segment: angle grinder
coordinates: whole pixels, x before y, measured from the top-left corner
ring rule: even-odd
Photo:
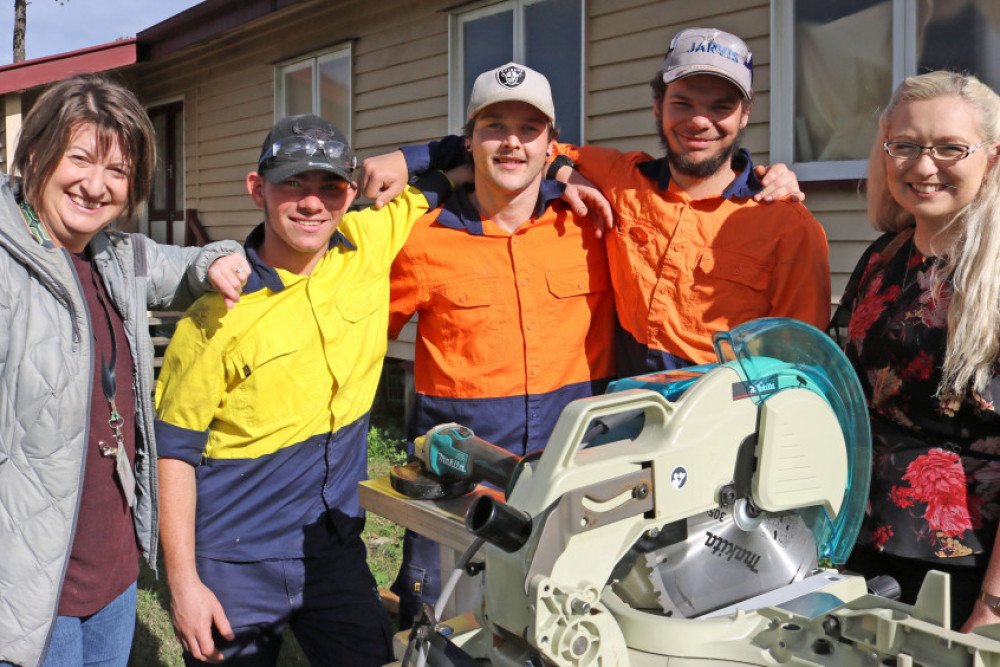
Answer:
[[[506,492],[512,487],[522,465],[538,457],[531,454],[525,457],[519,457],[498,446],[478,437],[467,427],[454,423],[447,423],[436,426],[414,441],[414,460],[403,466],[394,466],[390,471],[390,484],[397,492],[413,498],[431,500],[454,498],[470,493],[480,481],[488,483]]]

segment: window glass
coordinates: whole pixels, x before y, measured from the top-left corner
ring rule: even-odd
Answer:
[[[525,65],[542,72],[550,81],[558,124],[564,141],[578,144],[581,140],[581,97],[582,37],[580,27],[582,23],[582,8],[579,0],[549,0],[525,6]]]
[[[877,111],[885,103],[892,91],[892,4],[890,0],[839,0],[832,2],[816,2],[812,0],[796,0],[794,52],[795,79],[794,160],[798,162],[841,160],[858,160],[867,158],[875,132]]]
[[[464,22],[462,31],[464,47],[464,84],[463,109],[467,108],[469,99],[474,81],[480,73],[500,66],[514,60],[513,47],[514,24],[513,19],[513,11],[509,10],[491,14]]]
[[[583,7],[581,0],[510,0],[495,5],[455,15],[452,66],[455,72],[461,65],[462,77],[451,77],[451,121],[454,129],[464,126],[467,105],[475,79],[481,73],[512,61],[526,65],[543,73],[549,79],[562,139],[571,143],[583,143],[582,125]]]
[[[989,0],[977,2],[946,2],[918,3],[917,26],[918,72],[942,69],[957,71],[972,72],[995,90],[1000,90],[1000,2]]]
[[[792,160],[801,179],[862,177],[880,112],[902,77],[938,69],[973,73],[996,90],[1000,90],[1000,2],[994,0],[840,0],[773,0],[777,25],[792,28],[771,35],[780,46],[771,67],[782,72],[774,84],[772,132],[772,160]]]
[[[345,52],[321,59],[318,64],[320,99],[319,115],[328,120],[343,131],[347,131],[350,124],[350,99],[351,93],[350,70],[350,54]]]
[[[335,50],[277,68],[276,73],[277,97],[276,114],[279,118],[283,116],[310,113],[318,115],[328,120],[350,137],[352,92],[351,83],[351,46],[344,46]]]
[[[313,112],[312,87],[312,60],[304,64],[299,64],[285,68],[282,74],[283,100],[283,116],[300,114]]]

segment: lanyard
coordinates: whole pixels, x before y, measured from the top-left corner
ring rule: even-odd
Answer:
[[[91,257],[91,276],[97,299],[101,306],[107,324],[111,345],[111,354],[110,365],[101,349],[101,382],[102,390],[109,405],[110,413],[108,423],[113,435],[114,442],[113,446],[100,439],[98,443],[102,456],[116,459],[116,470],[125,498],[131,507],[135,507],[135,478],[127,456],[123,434],[124,420],[118,411],[116,404],[116,387],[117,347],[116,336],[109,308],[103,295],[102,287],[99,283],[96,264]],[[96,349],[98,343],[95,331],[93,335]]]
[[[22,212],[22,215],[26,222],[29,230],[32,235],[39,244],[45,247],[52,248],[54,246],[49,235],[42,224],[35,210],[26,199],[21,199],[19,206]]]

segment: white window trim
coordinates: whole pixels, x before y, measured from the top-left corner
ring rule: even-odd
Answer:
[[[448,123],[451,133],[461,134],[466,121],[466,108],[464,102],[464,82],[465,78],[464,63],[464,51],[461,38],[462,26],[465,22],[514,8],[514,31],[513,58],[515,62],[524,63],[524,12],[516,10],[545,0],[506,0],[499,2],[485,2],[473,9],[453,12],[449,17],[449,70],[448,93]],[[580,145],[585,144],[586,62],[586,6],[584,0],[578,0],[580,5],[580,31],[581,39],[580,68],[580,112],[579,125],[581,129]]]
[[[352,139],[353,109],[353,46],[351,42],[346,42],[332,47],[313,52],[305,56],[301,56],[276,64],[274,68],[274,117],[276,122],[286,115],[283,106],[284,94],[283,73],[300,68],[309,67],[312,72],[312,87],[313,113],[318,114],[317,103],[320,98],[320,79],[316,74],[318,65],[324,61],[346,56],[349,62],[347,127],[340,128],[351,141]]]
[[[794,108],[795,90],[794,67],[794,0],[771,0],[771,87],[772,95],[770,135],[770,158],[773,163],[783,162],[791,166],[800,181],[858,179],[866,177],[867,159],[836,161],[794,162]],[[892,0],[892,90],[907,76],[916,73],[917,60],[916,37],[917,16],[915,4],[906,0]],[[886,102],[891,91],[887,91]]]

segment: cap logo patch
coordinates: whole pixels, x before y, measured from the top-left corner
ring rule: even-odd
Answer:
[[[334,137],[333,133],[322,128],[302,128],[298,123],[294,123],[292,128],[293,134],[301,136],[306,136],[319,141],[330,139]]]
[[[525,70],[516,66],[511,66],[497,71],[497,79],[500,84],[508,88],[514,88],[524,82],[526,74]]]
[[[744,60],[740,53],[729,47],[720,44],[714,41],[693,42],[686,53],[693,53],[702,52],[710,54],[714,54],[738,64],[748,65],[749,57]]]

